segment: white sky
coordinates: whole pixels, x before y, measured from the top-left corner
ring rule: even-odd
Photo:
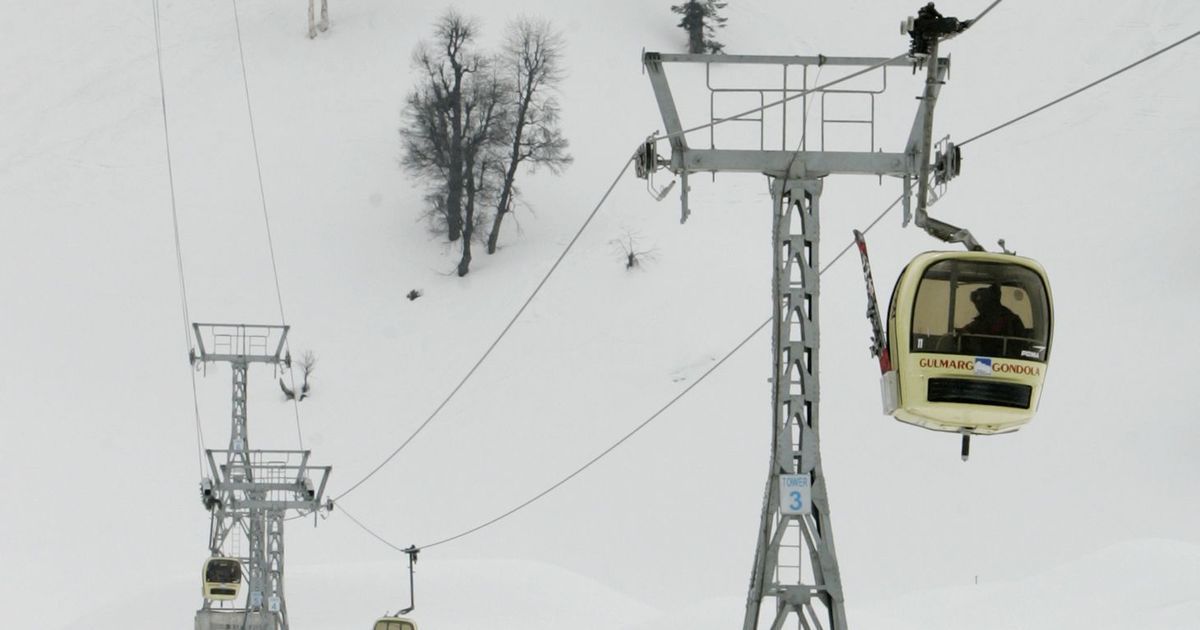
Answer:
[[[1199,417],[1189,368],[1200,344],[1184,323],[1200,307],[1197,39],[1093,91],[967,147],[963,173],[933,214],[969,227],[988,246],[1001,238],[1051,273],[1056,307],[1055,349],[1039,417],[1020,434],[977,441],[966,465],[957,456],[957,437],[913,429],[880,415],[858,264],[845,260],[822,280],[824,469],[829,479],[836,542],[850,608],[866,620],[933,627],[953,623],[955,587],[1006,582],[994,598],[1064,591],[1037,603],[1048,620],[1070,619],[1098,584],[1079,577],[1110,570],[1103,578],[1165,593],[1200,577]],[[0,603],[17,626],[61,627],[84,615],[116,620],[142,601],[146,627],[191,624],[208,517],[194,492],[198,474],[190,383],[185,360],[150,1],[9,3],[0,43]],[[314,397],[301,406],[305,446],[334,467],[335,494],[366,473],[428,416],[537,283],[641,139],[662,125],[639,59],[642,49],[676,51],[683,45],[667,2],[460,2],[494,44],[505,20],[516,12],[548,16],[568,37],[563,113],[576,163],[562,176],[524,179],[522,211],[506,229],[499,255],[479,253],[471,276],[449,276],[456,256],[417,221],[422,185],[398,168],[400,107],[411,80],[409,53],[446,5],[390,0],[333,1],[332,28],[313,42],[300,1],[239,2],[264,180],[293,346],[319,356]],[[693,219],[679,227],[676,195],[657,205],[631,176],[624,182],[505,342],[428,430],[345,506],[398,544],[426,544],[490,518],[552,483],[642,421],[769,315],[769,202],[762,177],[692,178]],[[770,423],[768,339],[763,335],[639,436],[559,492],[503,523],[422,556],[427,613],[443,625],[560,625],[574,613],[611,626],[607,615],[587,610],[588,593],[612,603],[613,623],[708,609],[738,624],[755,541]],[[162,0],[163,60],[182,245],[192,319],[201,321],[277,321],[230,3]],[[1005,1],[978,28],[951,43],[951,81],[941,93],[935,134],[967,138],[1200,29],[1200,8],[1187,1]],[[401,559],[336,514],[316,528],[293,524],[287,541],[294,627],[367,627],[372,616],[399,604]],[[894,56],[907,46],[896,24],[920,3],[868,0],[838,2],[731,2],[722,36],[729,53]],[[874,178],[829,178],[823,199],[823,257],[827,261],[899,193],[899,184]],[[295,448],[292,408],[282,403],[271,374],[251,372],[250,438],[260,447]],[[880,295],[911,256],[938,244],[890,216],[868,236]],[[879,146],[896,151],[910,125],[919,82],[897,71],[880,106]],[[228,441],[229,383],[225,369],[197,380],[208,448]],[[612,240],[633,232],[658,258],[647,270],[627,274],[614,254]],[[704,122],[702,75],[671,75],[687,124]],[[521,614],[513,593],[545,592],[558,603]],[[325,570],[361,586],[322,593]],[[959,18],[979,12],[983,1],[939,4]],[[1154,627],[1186,627],[1165,607]],[[402,297],[414,287],[426,293],[414,303]]]

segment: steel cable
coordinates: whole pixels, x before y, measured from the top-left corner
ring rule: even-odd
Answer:
[[[632,156],[624,164],[620,172],[555,261],[534,289],[479,358],[451,391],[417,429],[377,466],[343,492],[334,498],[336,503],[359,487],[382,469],[430,424],[479,368],[509,331],[539,293],[571,250],[607,200],[619,182],[627,172],[633,161]]]
[[[577,469],[527,500],[491,519],[454,535],[418,547],[418,549],[427,549],[459,539],[481,530],[516,513],[552,492],[589,468],[644,428],[678,401],[746,345],[750,340],[769,325],[773,318],[767,318],[716,363],[707,370],[695,381],[628,433]],[[958,146],[993,133],[1118,75],[1199,35],[1198,31],[1074,92],[1033,110],[1019,117],[971,138]],[[865,235],[872,229],[904,199],[908,191],[898,197],[878,215],[862,231]],[[347,514],[355,524],[369,534],[397,551],[404,551],[401,547],[390,542],[357,519]],[[821,276],[854,247],[855,243],[852,239],[835,257],[820,270]],[[1002,0],[995,0],[976,20],[981,18]],[[685,133],[709,126],[703,125],[683,132]],[[723,119],[712,124],[718,124],[730,119]]]
[[[192,344],[189,309],[187,299],[187,290],[181,244],[171,152],[165,95],[165,82],[163,69],[159,2],[154,0],[152,5],[155,34],[156,55],[160,92],[160,100],[164,132],[165,150],[168,170],[174,243],[183,320],[183,328],[185,339],[185,353],[191,353]],[[200,476],[204,477],[204,439],[198,404],[198,397],[195,374],[195,369],[189,365],[195,425],[197,437],[197,451]]]
[[[1200,30],[1189,35],[1134,62],[1125,66],[1118,70],[1028,112],[974,136],[958,144],[961,147],[982,138],[1051,107],[1089,89],[1107,81],[1172,49],[1200,35]]]
[[[281,326],[287,326],[284,308],[269,215],[266,198],[258,143],[249,87],[239,15],[236,0],[231,0],[235,22],[239,54],[253,150],[256,165],[257,179],[269,253],[277,297]],[[293,369],[290,360],[287,365],[292,394],[292,398],[299,448],[304,449],[298,401],[299,393],[296,388]],[[285,348],[290,359],[290,341],[285,339]]]

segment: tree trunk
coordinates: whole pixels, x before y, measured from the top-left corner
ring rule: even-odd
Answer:
[[[453,176],[449,178],[448,186],[449,190],[446,205],[446,211],[448,231],[448,238],[450,242],[454,242],[460,238],[463,228],[463,222],[461,208],[462,204],[460,186],[461,188],[461,178],[457,182]]]
[[[493,223],[488,238],[486,246],[486,252],[490,255],[495,253],[498,241],[498,236],[502,220],[505,212],[498,208],[493,219]],[[507,189],[502,195],[502,200],[506,201],[507,193]]]
[[[448,190],[446,208],[448,224],[448,236],[450,243],[459,239],[464,229],[462,206],[463,172],[463,116],[462,85],[465,68],[453,58],[451,62],[454,73],[454,86],[448,95],[451,109],[451,136],[448,154],[449,159],[447,184]]]
[[[687,12],[684,20],[689,37],[689,53],[694,54],[701,54],[705,52],[704,35],[704,9],[697,0],[692,0],[687,5]]]
[[[466,187],[465,213],[462,232],[462,255],[457,270],[457,275],[462,278],[469,273],[469,266],[472,259],[471,248],[471,242],[473,237],[475,194],[476,190],[473,173],[474,160],[468,157],[466,161],[466,166],[469,170],[465,173]]]
[[[512,190],[515,180],[515,175],[521,159],[521,143],[530,104],[536,88],[532,80],[527,80],[525,89],[522,93],[516,118],[512,147],[509,162],[502,185],[500,197],[497,205],[492,227],[487,242],[487,252],[490,256],[496,251],[501,224],[504,216],[509,210],[512,198]]]
[[[471,246],[473,227],[472,228],[473,217],[474,195],[472,190],[468,190],[465,207],[466,213],[462,234],[462,253],[457,270],[457,276],[462,277],[469,273],[469,266],[472,259]],[[473,189],[473,185],[468,182],[467,189]]]
[[[515,130],[516,138],[513,145],[513,150],[503,183],[492,226],[487,243],[487,254],[494,254],[496,250],[500,228],[504,216],[508,212],[512,197],[512,190],[515,179],[515,174],[519,165],[520,155],[520,137],[524,124],[523,117],[525,112],[522,112]]]
[[[467,216],[463,226],[462,239],[462,255],[457,270],[457,276],[462,277],[469,273],[469,266],[472,259],[471,250],[472,230],[471,223],[473,212],[473,201],[472,196],[469,192],[466,207]]]

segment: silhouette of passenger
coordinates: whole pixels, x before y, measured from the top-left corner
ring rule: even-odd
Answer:
[[[1001,303],[1001,289],[996,283],[988,286],[978,288],[971,292],[970,298],[978,313],[976,317],[959,331],[970,334],[1018,337],[1024,337],[1026,332],[1024,324],[1019,316]]]

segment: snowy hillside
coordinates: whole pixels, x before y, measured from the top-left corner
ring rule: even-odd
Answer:
[[[988,584],[985,576],[982,584],[941,589],[875,605],[873,610],[922,628],[960,628],[966,625],[978,629],[1041,628],[1067,630],[1097,628],[1175,629],[1193,627],[1200,618],[1200,547],[1175,541],[1155,540],[1136,540],[1109,547],[1035,575]]]
[[[979,584],[945,587],[863,606],[850,606],[849,618],[854,627],[951,629],[967,626],[984,629],[1067,630],[1101,628],[1132,628],[1166,630],[1193,627],[1200,609],[1200,546],[1164,540],[1140,540],[1124,543],[1024,578],[991,582],[985,575]],[[421,623],[434,627],[595,628],[623,627],[632,630],[719,630],[737,625],[744,609],[744,598],[731,595],[660,610],[614,592],[604,584],[549,566],[527,561],[470,559],[439,563],[419,572],[421,587],[418,598]],[[399,567],[378,562],[306,566],[290,572],[288,588],[296,624],[317,630],[368,626],[375,617],[407,600],[407,578]],[[193,606],[197,588],[192,578],[181,578],[89,612],[64,628],[84,624],[97,630],[122,629],[133,609],[151,626]]]
[[[930,628],[1191,628],[1199,611],[1200,503],[1196,499],[1200,419],[1189,369],[1200,340],[1180,327],[1200,305],[1200,258],[1192,241],[1200,227],[1198,38],[1103,86],[968,147],[963,174],[932,212],[1039,260],[1051,274],[1057,310],[1054,358],[1038,418],[1020,434],[976,440],[971,463],[959,462],[956,437],[912,429],[880,415],[859,266],[846,259],[823,276],[823,459],[851,624]],[[0,550],[5,627],[112,627],[130,615],[151,628],[191,627],[209,524],[194,489],[201,471],[185,350],[151,0],[99,2],[8,3],[0,53],[0,401]],[[684,42],[666,2],[462,1],[456,7],[481,18],[489,46],[513,13],[544,15],[565,31],[568,75],[560,96],[574,163],[562,177],[533,176],[495,256],[478,255],[468,278],[451,275],[457,252],[430,236],[418,219],[423,188],[398,167],[401,102],[412,81],[409,54],[447,4],[396,0],[330,1],[331,30],[309,41],[303,2],[244,0],[237,5],[280,286],[294,351],[315,351],[314,396],[300,405],[300,430],[269,369],[250,371],[250,434],[255,447],[310,448],[317,463],[332,465],[334,495],[364,476],[428,417],[529,295],[642,139],[663,125],[638,56],[646,50],[678,51]],[[397,545],[426,544],[466,530],[526,500],[597,454],[689,385],[769,315],[769,199],[762,176],[692,178],[692,219],[680,227],[676,195],[658,204],[628,175],[526,313],[452,402],[396,460],[344,500],[344,507]],[[639,435],[562,489],[497,525],[422,554],[417,599],[425,628],[734,627],[741,622],[770,438],[769,338],[762,334]],[[255,166],[232,5],[214,0],[161,0],[163,74],[188,305],[193,321],[280,321]],[[1200,6],[1181,0],[1002,2],[979,27],[948,45],[955,66],[939,103],[935,134],[968,138],[1200,29]],[[327,520],[288,523],[288,602],[296,629],[366,627],[375,615],[403,604],[403,559],[336,512]],[[879,0],[809,3],[731,2],[722,39],[734,53],[893,56],[906,49],[895,25],[922,3]],[[822,258],[829,260],[900,192],[897,182],[849,177],[825,183]],[[888,287],[908,258],[937,244],[892,215],[868,235],[877,284]],[[212,366],[197,381],[205,447],[222,449],[229,437],[229,372]],[[881,108],[880,144],[892,151],[908,131],[920,81],[898,71]],[[657,254],[645,269],[627,273],[612,242],[631,233]],[[946,13],[969,18],[989,2],[939,2]],[[703,93],[701,73],[679,74],[679,98]],[[688,100],[685,124],[705,122],[704,103]]]

